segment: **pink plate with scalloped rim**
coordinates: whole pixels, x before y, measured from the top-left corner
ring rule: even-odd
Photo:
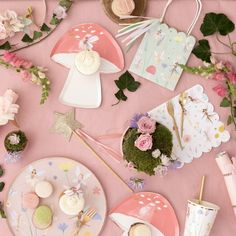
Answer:
[[[83,182],[83,187],[85,191],[84,195],[85,201],[85,209],[91,207],[96,208],[97,213],[91,221],[81,229],[79,236],[99,235],[105,222],[107,208],[105,194],[99,181],[93,173],[83,165],[78,162],[68,158],[60,157],[55,157],[51,158],[45,158],[34,162],[24,168],[14,181],[9,190],[6,206],[7,221],[14,236],[49,236],[72,235],[75,229],[76,223],[76,219],[66,215],[60,210],[58,202],[61,193],[65,190],[65,186],[69,186],[71,187],[77,185],[79,180]],[[34,210],[26,209],[22,207],[22,197],[24,193],[30,192],[34,191],[33,184],[39,180],[47,180],[53,185],[54,191],[52,195],[48,198],[40,200],[40,204],[45,204],[51,207],[54,215],[52,224],[47,230],[40,230],[36,229],[31,220],[32,216]]]
[[[179,236],[179,226],[177,218],[175,212],[173,208],[166,198],[159,194],[150,192],[141,192],[133,195],[127,199],[111,212],[110,217],[120,228],[124,230],[124,234],[122,236],[128,235],[128,231],[131,225],[138,223],[144,223],[148,225],[151,229],[152,235],[157,236]]]

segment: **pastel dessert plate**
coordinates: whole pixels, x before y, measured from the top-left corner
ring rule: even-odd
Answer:
[[[123,202],[111,212],[110,217],[123,231],[122,236],[128,236],[130,228],[133,225],[140,223],[147,225],[151,230],[153,236],[180,236],[178,221],[174,210],[170,203],[161,195],[156,193],[148,192],[141,192],[133,195],[127,199]]]
[[[124,57],[121,48],[111,34],[101,26],[93,23],[89,23],[87,24],[81,24],[73,28],[66,33],[62,37],[57,43],[52,51],[51,56],[52,60],[70,69],[67,79],[59,99],[63,104],[75,107],[86,108],[96,108],[100,106],[102,98],[100,74],[116,73],[120,71],[124,68]],[[98,53],[100,57],[100,65],[98,69],[95,73],[85,75],[78,70],[78,64],[76,61],[77,55],[85,50],[81,47],[81,43],[87,40],[96,38],[91,44],[88,44],[94,52]]]
[[[83,210],[85,211],[89,208],[94,207],[97,213],[87,225],[83,226],[80,232],[80,235],[99,235],[103,227],[106,217],[107,206],[105,194],[99,181],[93,173],[83,165],[78,162],[68,158],[58,157],[54,157],[52,158],[45,158],[34,162],[24,168],[17,176],[10,187],[9,190],[6,201],[6,212],[8,225],[13,235],[18,236],[36,236],[35,232],[37,231],[38,236],[45,235],[49,236],[56,235],[73,235],[76,228],[77,218],[69,216],[60,209],[59,202],[60,197],[63,192],[66,189],[73,186],[77,186],[79,182],[82,184],[81,188],[83,188],[85,204]],[[46,198],[35,199],[38,195],[34,195],[35,187],[43,181],[48,181],[53,187],[53,192]]]

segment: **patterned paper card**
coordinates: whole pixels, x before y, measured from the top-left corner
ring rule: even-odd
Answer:
[[[184,125],[183,134],[181,138],[181,141],[184,148],[182,150],[179,144],[175,131],[173,127],[173,121],[169,114],[167,110],[167,103],[162,104],[149,112],[149,115],[158,122],[163,124],[171,130],[173,134],[173,155],[177,158],[184,163],[190,163],[195,158],[201,157],[203,153],[210,152],[213,147],[218,147],[223,142],[227,142],[230,138],[230,134],[225,128],[223,123],[219,120],[219,116],[214,110],[213,105],[209,102],[208,97],[204,92],[202,85],[197,85],[184,92],[186,97],[186,102],[184,106]],[[181,133],[181,126],[182,108],[179,102],[180,94],[171,100],[174,107],[176,121],[179,128],[179,132]]]
[[[146,34],[140,45],[138,50],[134,58],[129,70],[134,73],[138,75],[162,86],[170,90],[174,90],[180,78],[182,73],[182,69],[177,66],[176,63],[182,64],[186,64],[189,57],[195,44],[196,40],[193,36],[189,36],[183,32],[178,32],[173,28],[169,28],[169,26],[163,23],[162,24],[157,20],[152,27]]]

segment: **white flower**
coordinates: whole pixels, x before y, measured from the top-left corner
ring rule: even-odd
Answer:
[[[38,71],[38,74],[39,78],[44,79],[46,77],[45,73],[44,73],[40,71]]]
[[[15,11],[7,10],[1,14],[0,15],[0,39],[6,39],[6,38],[14,36],[15,33],[18,32],[23,31],[24,25],[18,17],[16,12]]]
[[[10,144],[15,145],[19,144],[20,142],[20,137],[18,135],[14,134],[13,134],[9,136],[8,139],[10,142]]]
[[[165,166],[158,166],[153,170],[155,171],[155,175],[157,175],[161,177],[165,176],[167,174],[168,170],[169,169]]]
[[[162,162],[162,163],[164,166],[168,166],[170,163],[170,158],[167,156],[163,154],[162,154],[160,158]]]
[[[0,40],[6,39],[8,36],[7,30],[6,29],[3,23],[1,21],[0,23]]]
[[[54,12],[53,13],[55,14],[56,18],[60,20],[60,19],[64,19],[67,15],[66,13],[66,9],[63,7],[59,5],[54,9]]]
[[[152,155],[154,158],[158,158],[161,154],[160,150],[159,149],[155,149],[152,153]]]
[[[9,89],[8,89],[3,96],[0,96],[0,126],[3,125],[7,124],[9,120],[14,120],[15,118],[15,114],[17,114],[19,109],[19,105],[15,104],[16,101],[18,96],[15,92]]]

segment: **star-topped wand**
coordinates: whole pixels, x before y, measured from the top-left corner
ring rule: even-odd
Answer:
[[[62,113],[54,112],[54,123],[52,129],[55,133],[63,134],[66,138],[66,139],[70,141],[70,140],[73,135],[74,134],[86,148],[88,148],[95,157],[123,184],[129,191],[133,192],[133,191],[117,173],[105,162],[89,144],[84,140],[83,135],[85,133],[81,133],[82,124],[75,119],[75,110],[73,109],[65,113]]]

